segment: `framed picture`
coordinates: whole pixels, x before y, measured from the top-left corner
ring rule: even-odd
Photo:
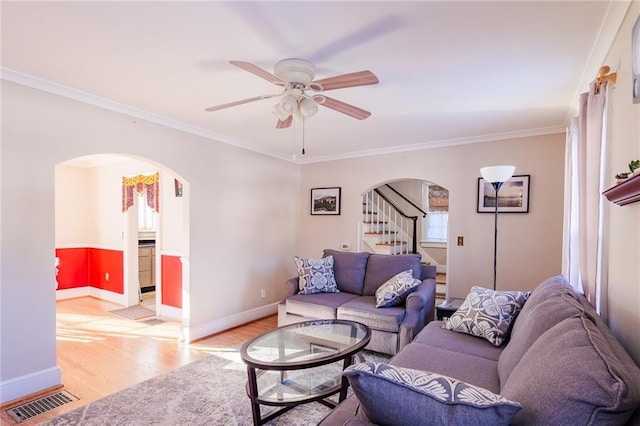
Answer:
[[[530,175],[515,175],[502,185],[498,193],[498,212],[503,213],[528,213],[529,209],[529,201]],[[493,185],[482,178],[478,178],[478,194],[477,213],[495,213],[496,200],[495,191]]]
[[[174,179],[175,193],[175,197],[182,197],[183,195],[183,184],[179,181],[176,179]]]
[[[311,215],[340,215],[341,193],[341,187],[331,187],[327,188],[311,188],[311,202],[310,209]]]

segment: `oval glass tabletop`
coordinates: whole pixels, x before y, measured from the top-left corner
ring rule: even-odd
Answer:
[[[346,353],[355,353],[368,343],[370,336],[370,330],[362,324],[353,321],[333,320],[314,320],[280,327],[255,338],[244,344],[241,351],[243,360],[248,364],[258,368],[277,369],[285,370],[298,368],[312,364],[321,364],[327,360],[344,358]]]

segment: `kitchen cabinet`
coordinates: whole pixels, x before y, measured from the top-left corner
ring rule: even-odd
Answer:
[[[140,288],[150,287],[155,286],[155,245],[145,245],[143,246],[139,246],[139,280]]]

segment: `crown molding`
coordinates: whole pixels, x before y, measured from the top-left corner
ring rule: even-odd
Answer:
[[[299,159],[296,161],[301,164],[307,164],[372,156],[383,155],[406,152],[464,145],[479,143],[493,142],[503,140],[515,139],[556,134],[566,134],[566,127],[563,125],[554,127],[533,129],[476,136],[452,139],[445,139],[391,148],[384,148],[360,151],[349,153],[342,155],[318,157],[309,160]]]
[[[289,155],[285,156],[268,151],[261,147],[251,144],[208,130],[152,113],[98,96],[49,81],[5,67],[0,67],[0,78],[4,80],[50,93],[129,116],[219,142],[235,146],[278,159],[300,165],[371,156],[382,155],[452,146],[544,135],[560,133],[565,133],[565,126],[520,131],[461,138],[439,140],[404,146],[358,151],[332,156],[326,156],[309,159]]]
[[[0,67],[0,79],[57,95],[87,104],[143,120],[219,142],[235,146],[282,160],[291,161],[291,158],[275,154],[255,145],[229,137],[225,135],[195,126],[130,106],[102,97],[46,80],[5,67]]]

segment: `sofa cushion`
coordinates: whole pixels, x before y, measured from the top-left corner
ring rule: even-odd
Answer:
[[[364,283],[363,295],[367,296],[371,296],[375,295],[375,291],[385,282],[400,272],[410,269],[412,270],[414,278],[420,279],[421,273],[421,254],[393,255],[371,254],[367,262]]]
[[[624,364],[611,350],[603,336],[587,315],[564,320],[552,327],[536,340],[511,373],[501,389],[501,394],[506,398],[522,401],[525,408],[514,417],[514,424],[580,424],[584,425],[615,424],[624,424],[640,402],[640,381],[637,376],[637,366]]]
[[[325,249],[323,253],[323,257],[333,256],[334,264],[334,274],[338,289],[341,291],[362,295],[364,283],[366,266],[370,253],[366,252],[353,253],[349,252],[345,252],[329,249]]]
[[[427,371],[434,371],[486,389],[496,393],[500,393],[500,385],[497,374],[497,361],[469,354],[458,352],[420,343],[411,343],[405,347],[393,357],[389,363],[393,365]]]
[[[372,329],[397,333],[403,320],[405,315],[405,311],[404,307],[392,307],[381,309],[375,307],[375,296],[357,296],[338,307],[337,312],[337,318],[359,322],[364,324]]]
[[[303,258],[295,256],[295,263],[297,268],[299,279],[299,294],[331,293],[339,291],[335,280],[333,268],[333,257],[331,256],[319,259]]]
[[[443,321],[432,321],[426,325],[422,331],[414,338],[413,342],[429,345],[452,351],[468,354],[488,359],[494,361],[498,361],[505,346],[496,347],[485,339],[480,339],[474,336],[468,334],[451,331],[442,328]]]
[[[424,423],[427,418],[430,424],[477,424],[508,425],[511,418],[523,407],[519,404],[508,400],[485,389],[436,373],[371,362],[365,362],[348,367],[343,373],[348,379],[361,404],[361,408],[369,420],[382,425],[395,424],[417,425]],[[402,400],[402,404],[395,403]]]
[[[459,309],[444,322],[443,327],[449,330],[465,333],[484,338],[496,346],[500,346],[508,336],[511,324],[529,296],[530,292],[510,291],[496,291],[474,285]]]
[[[403,304],[408,294],[416,290],[421,281],[412,277],[413,273],[412,270],[406,270],[389,279],[378,288],[375,293],[376,307],[379,308],[384,308]]]
[[[536,340],[550,328],[567,318],[581,316],[584,311],[572,290],[561,276],[557,276],[544,282],[534,289],[514,323],[512,329],[509,342],[504,349],[498,361],[498,372],[501,384],[505,382],[512,371]]]
[[[286,312],[289,314],[297,315],[309,318],[326,319],[337,319],[337,308],[344,303],[359,296],[350,293],[342,292],[336,293],[322,293],[307,295],[297,294],[286,299]]]

